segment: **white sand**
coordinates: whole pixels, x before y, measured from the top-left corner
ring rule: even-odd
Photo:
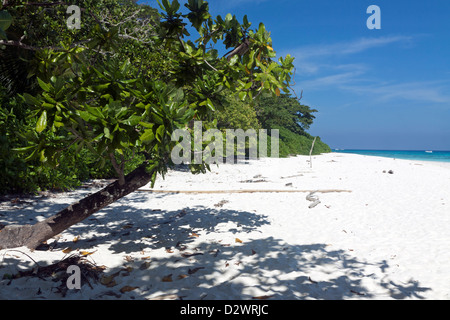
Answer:
[[[305,200],[308,193],[178,194],[136,192],[62,233],[52,250],[32,252],[28,249],[0,250],[0,299],[63,299],[57,288],[63,283],[56,278],[21,277],[10,281],[9,275],[17,274],[19,270],[27,270],[57,262],[67,256],[62,250],[69,247],[73,250],[69,255],[83,251],[94,252],[86,258],[98,266],[105,266],[104,276],[111,276],[115,283],[104,280],[109,286],[91,281],[79,290],[68,290],[65,299],[148,299],[160,297],[190,299],[249,299],[268,296],[272,299],[450,299],[450,164],[391,159],[347,154],[328,154],[314,157],[312,170],[305,156],[283,159],[267,159],[239,164],[213,167],[211,173],[195,176],[187,172],[171,172],[154,186],[156,190],[312,190],[336,189],[351,190],[351,193],[316,193],[322,203],[311,209],[307,208],[312,202]],[[0,203],[0,223],[7,224],[33,223],[52,214],[95,189],[61,194],[55,197],[28,199],[18,203]],[[123,293],[119,290],[127,286],[135,289]]]

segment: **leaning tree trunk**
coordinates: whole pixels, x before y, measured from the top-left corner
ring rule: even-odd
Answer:
[[[42,243],[67,229],[73,225],[82,221],[103,208],[125,196],[148,184],[151,180],[153,172],[147,173],[144,164],[125,177],[125,183],[122,185],[117,181],[109,185],[103,189],[73,204],[62,210],[55,215],[33,225],[25,225],[21,226],[15,225],[11,225],[6,227],[0,231],[0,249],[12,248],[25,246],[33,250]]]

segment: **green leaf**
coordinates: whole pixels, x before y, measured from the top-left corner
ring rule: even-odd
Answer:
[[[207,107],[212,111],[215,111],[215,109],[214,105],[210,99],[208,98],[207,97],[206,103]]]
[[[133,115],[127,119],[121,122],[124,123],[126,125],[131,126],[135,126],[140,123],[141,117],[136,115]]]
[[[164,134],[165,127],[164,125],[160,125],[156,132],[156,139],[160,142],[162,142],[162,138]]]
[[[16,152],[23,153],[21,152],[26,152],[36,147],[33,145],[29,146],[20,148],[13,148],[12,150]]]
[[[40,103],[40,101],[33,96],[27,93],[24,93],[23,96],[23,98],[27,104],[35,106],[38,106]]]
[[[238,61],[239,57],[238,55],[234,55],[230,60],[230,64],[231,66],[235,65]]]
[[[91,120],[95,120],[96,118],[97,117],[93,117],[89,112],[85,111],[79,111],[79,114],[81,118],[85,121],[89,122]]]
[[[47,112],[44,110],[38,120],[36,126],[36,130],[39,134],[40,133],[46,128],[47,124]]]
[[[87,105],[85,105],[84,108],[92,115],[96,117],[101,119],[105,119],[105,117],[101,111],[96,107],[91,107]]]
[[[1,30],[6,31],[10,26],[12,22],[12,17],[9,13],[9,12],[5,10],[6,11],[0,11],[0,29],[3,29]]]
[[[232,14],[230,13],[228,13],[225,18],[225,24],[228,24],[233,18]]]
[[[153,128],[154,124],[152,123],[139,122],[139,124],[147,128],[151,128],[149,129]]]
[[[47,158],[45,155],[45,150],[42,150],[40,154],[40,160],[42,163],[47,162],[48,159]]]
[[[143,135],[140,138],[140,140],[144,143],[151,143],[155,138],[155,136],[152,129],[149,129],[145,130]]]
[[[111,137],[109,128],[105,127],[104,130],[105,137],[109,139]]]
[[[48,92],[52,89],[51,85],[46,83],[38,77],[37,79],[40,87],[45,91]]]

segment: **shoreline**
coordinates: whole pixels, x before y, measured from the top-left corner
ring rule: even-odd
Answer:
[[[250,300],[263,297],[268,300],[427,299],[450,299],[450,214],[450,166],[433,165],[429,162],[337,153],[312,156],[312,169],[307,155],[280,159],[268,158],[210,167],[212,172],[196,175],[182,171],[169,171],[165,179],[157,179],[153,192],[135,192],[69,229],[48,243],[46,250],[0,250],[0,299],[173,299],[196,300]],[[35,223],[101,187],[93,186],[46,197],[37,197],[18,203],[0,202],[0,224],[16,224]],[[103,269],[97,281],[92,279],[79,290],[67,290],[60,278],[24,276],[15,278],[19,271],[33,270],[37,265],[50,266],[70,256],[83,255],[85,260]],[[332,192],[309,194],[315,190],[347,190],[352,192]],[[270,190],[287,190],[276,194]],[[203,190],[209,193],[194,193]]]
[[[368,154],[364,154],[364,152],[370,153],[372,152],[376,153],[383,152],[391,153],[392,154],[397,152],[404,153],[412,152],[415,153],[427,154],[427,151],[421,150],[376,150],[366,149],[368,150],[360,149],[362,150],[356,149],[344,149],[336,151],[335,149],[330,153],[343,154],[351,154],[367,156],[372,156],[392,159],[396,159],[414,161],[437,162],[450,164],[450,158],[446,162],[439,159],[433,158],[429,159],[419,158],[419,159],[412,157],[396,157],[393,155]],[[435,152],[442,153],[448,153],[450,157],[450,152],[450,151],[437,150],[430,153],[431,155]]]

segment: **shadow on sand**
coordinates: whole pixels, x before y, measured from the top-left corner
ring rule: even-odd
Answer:
[[[50,249],[58,251],[70,246],[74,250],[96,250],[96,246],[106,246],[108,253],[130,258],[122,260],[121,265],[109,266],[99,277],[109,277],[116,282],[83,282],[82,289],[65,292],[65,299],[149,299],[168,295],[172,298],[189,300],[208,299],[250,299],[260,296],[267,298],[288,300],[301,299],[320,299],[335,300],[355,298],[360,299],[424,299],[422,294],[431,289],[421,287],[418,282],[398,283],[389,278],[389,271],[392,266],[386,261],[363,261],[343,250],[333,249],[325,244],[292,245],[284,242],[281,238],[265,237],[259,231],[260,227],[270,224],[268,217],[252,212],[229,210],[221,208],[191,207],[173,211],[167,211],[142,207],[156,196],[145,194],[132,194],[132,200],[125,198],[71,228],[69,233],[80,235],[80,240],[74,243],[70,240],[60,240]],[[9,210],[0,210],[0,224],[29,223],[36,220],[39,215],[48,216],[67,205],[63,203],[55,204],[37,200],[28,207]],[[5,271],[14,268],[23,270],[35,268],[35,262],[18,254],[5,256],[5,251],[0,258],[0,294],[7,295],[9,289],[14,290],[17,279],[5,279]],[[61,280],[43,278],[38,281],[53,281],[56,285],[47,292],[40,289],[39,296],[23,298],[31,299],[49,296],[55,297],[54,287],[61,286]],[[119,291],[126,286],[134,289],[126,292]],[[88,257],[94,264],[96,259],[94,254]],[[150,257],[144,261],[143,249]],[[158,250],[159,254],[152,257],[152,250]],[[240,234],[240,241],[235,240],[235,234]],[[223,225],[231,226],[224,231]],[[77,200],[70,196],[68,201]],[[242,234],[249,235],[245,239]]]

